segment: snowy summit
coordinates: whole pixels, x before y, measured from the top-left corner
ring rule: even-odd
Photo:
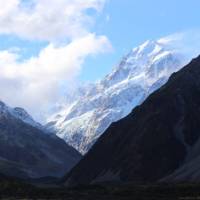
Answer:
[[[87,87],[87,89],[83,88],[81,93],[78,98],[70,103],[66,104],[67,106],[50,118],[47,128],[55,131],[58,136],[64,139],[67,143],[75,148],[84,155],[97,140],[104,131],[114,122],[126,116],[131,112],[133,108],[140,104],[154,91],[162,86],[168,79],[171,74],[177,71],[186,64],[187,60],[184,55],[163,40],[159,40],[157,41],[147,41],[140,46],[131,50],[129,54],[125,56],[117,66],[113,69],[111,73],[106,76],[100,81]]]

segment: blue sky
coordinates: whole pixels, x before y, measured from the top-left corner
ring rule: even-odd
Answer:
[[[87,58],[83,66],[83,69],[79,77],[79,81],[94,81],[100,79],[107,73],[109,73],[113,66],[117,64],[122,56],[128,52],[132,48],[149,39],[155,39],[175,33],[189,30],[199,28],[200,24],[199,20],[200,16],[199,7],[200,9],[200,1],[196,0],[186,1],[188,0],[170,0],[166,1],[154,0],[149,1],[143,0],[111,0],[106,3],[104,8],[101,13],[97,14],[92,11],[90,12],[95,15],[96,22],[92,30],[93,31],[101,35],[102,34],[107,36],[111,42],[113,47],[113,52],[107,54],[92,56]],[[16,47],[21,49],[21,55],[22,59],[26,59],[32,56],[38,55],[40,51],[47,43],[43,41],[36,41],[25,40],[12,35],[0,34],[0,50]]]
[[[118,63],[121,57],[125,54],[132,48],[150,39],[158,39],[167,35],[190,30],[197,29],[200,27],[200,11],[199,13],[200,4],[200,0],[169,0],[165,1],[157,0],[110,0],[106,5],[102,14],[98,18],[94,30],[101,34],[105,34],[110,40],[114,49],[113,53],[99,56],[91,59],[88,59],[84,66],[81,79],[86,80],[93,80],[97,79],[110,71],[112,66]],[[105,22],[108,15],[111,20]]]
[[[67,96],[63,95],[70,87],[74,87],[83,82],[92,82],[100,79],[111,71],[112,67],[116,65],[124,55],[133,48],[150,39],[156,39],[176,33],[180,33],[192,30],[199,30],[200,26],[200,11],[200,0],[170,0],[166,1],[156,0],[146,1],[148,0],[55,0],[0,0],[0,71],[0,89],[1,93],[0,99],[12,106],[20,106],[25,108],[35,116],[40,114],[36,113],[39,104],[41,113]]]

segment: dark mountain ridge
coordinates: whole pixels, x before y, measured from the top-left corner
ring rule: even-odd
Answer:
[[[148,97],[146,101],[140,106],[136,107],[128,116],[121,120],[112,124],[83,159],[67,175],[64,179],[65,185],[85,184],[109,181],[129,182],[140,183],[155,182],[171,174],[180,167],[185,164],[191,159],[195,159],[198,155],[200,151],[195,146],[198,142],[200,134],[200,70],[200,56],[199,56],[178,72],[173,74],[165,85]]]
[[[0,173],[10,176],[14,177],[25,178],[38,178],[48,176],[61,177],[77,163],[81,158],[81,156],[76,150],[69,146],[62,140],[54,135],[45,133],[39,128],[33,126],[25,122],[17,116],[12,114],[12,109],[2,102],[0,102],[0,168]]]

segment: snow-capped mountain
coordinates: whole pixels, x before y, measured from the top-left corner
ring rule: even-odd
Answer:
[[[8,106],[4,103],[0,101],[0,173],[3,174],[15,177],[26,178],[38,178],[46,176],[50,176],[61,177],[77,163],[81,159],[81,155],[75,149],[68,145],[61,139],[55,135],[50,134],[46,134],[43,130],[42,126],[33,120],[31,116],[22,108],[12,108]]]
[[[147,41],[140,46],[131,50],[129,54],[125,56],[119,64],[115,67],[111,73],[106,76],[100,81],[83,88],[81,94],[76,100],[71,102],[71,104],[68,103],[66,107],[62,109],[48,120],[47,128],[50,130],[54,130],[58,136],[62,138],[69,144],[83,154],[87,152],[103,132],[109,127],[111,123],[117,121],[130,113],[132,109],[143,102],[147,96],[164,84],[172,73],[178,71],[188,60],[178,51],[166,42],[162,40],[156,41]]]
[[[44,129],[44,127],[39,123],[34,120],[27,112],[27,111],[22,108],[18,107],[14,108],[12,108],[6,105],[4,102],[0,101],[0,114],[8,115],[9,114],[16,118],[21,120],[26,123],[32,126],[40,129]]]
[[[157,184],[160,182],[167,182],[172,184],[177,183],[199,183],[200,179],[200,117],[199,113],[200,109],[200,55],[182,69],[171,76],[166,84],[158,90],[151,94],[141,105],[136,108],[126,117],[111,125],[79,163],[63,179],[66,186],[84,185],[91,184],[98,184],[108,182],[117,184],[118,183],[147,184],[145,183]]]

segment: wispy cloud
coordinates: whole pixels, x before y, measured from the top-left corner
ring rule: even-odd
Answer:
[[[166,37],[161,38],[159,41],[162,43],[168,43],[169,46],[174,49],[181,53],[190,59],[191,59],[199,55],[200,55],[200,29],[192,29],[194,30],[189,30],[172,34]]]

